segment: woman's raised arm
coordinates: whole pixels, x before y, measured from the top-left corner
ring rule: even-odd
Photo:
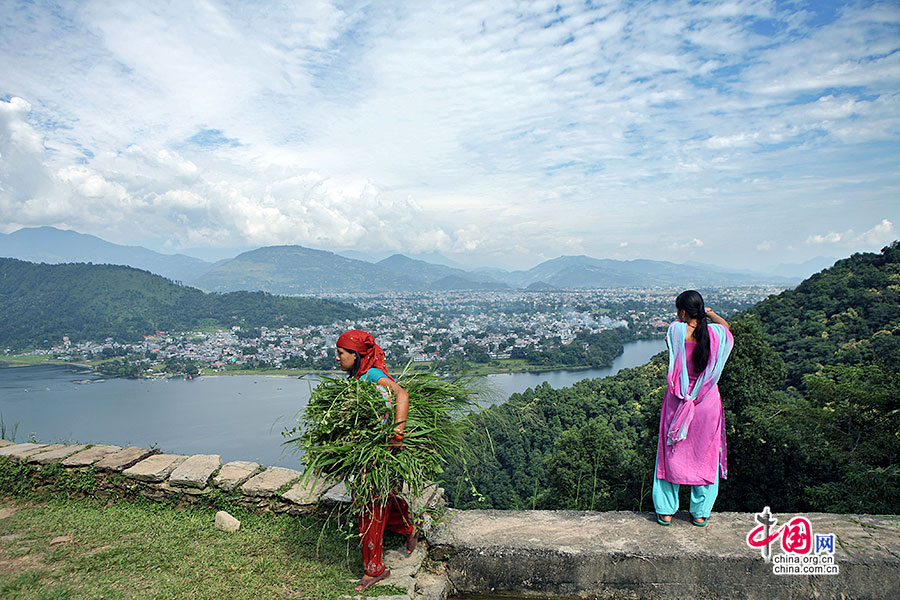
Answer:
[[[706,308],[706,314],[709,319],[714,323],[722,325],[727,329],[731,330],[730,329],[728,322],[723,318],[716,313],[710,308]]]

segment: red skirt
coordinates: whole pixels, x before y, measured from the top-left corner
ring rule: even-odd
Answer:
[[[391,494],[383,507],[377,500],[367,511],[362,511],[359,516],[359,531],[361,535],[362,551],[365,574],[374,577],[381,575],[385,570],[383,558],[383,537],[385,529],[407,537],[413,534],[415,530],[409,511],[408,503],[398,495]]]

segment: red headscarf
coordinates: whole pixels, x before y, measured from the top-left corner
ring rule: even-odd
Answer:
[[[360,356],[358,368],[355,375],[357,379],[363,374],[373,367],[382,370],[393,382],[393,379],[388,372],[385,361],[385,353],[381,347],[376,344],[373,336],[369,333],[361,330],[356,329],[347,331],[340,335],[337,342],[338,347],[348,350],[358,352]]]

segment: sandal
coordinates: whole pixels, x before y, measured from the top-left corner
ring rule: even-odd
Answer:
[[[697,518],[692,515],[691,520],[692,525],[699,527],[705,527],[708,521],[708,517],[701,517]]]
[[[672,515],[661,515],[657,513],[657,520],[658,524],[665,526],[667,526],[671,525],[672,519]],[[663,516],[668,517],[670,517],[668,521],[663,520]]]
[[[360,592],[365,590],[390,576],[391,572],[389,569],[385,569],[380,575],[373,577],[368,577],[364,575],[358,582],[355,588],[355,591]]]

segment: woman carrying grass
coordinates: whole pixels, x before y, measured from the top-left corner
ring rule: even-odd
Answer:
[[[302,452],[305,481],[344,481],[352,493],[352,511],[358,514],[365,573],[358,583],[357,590],[361,591],[390,575],[383,562],[383,535],[386,528],[406,537],[406,551],[411,554],[417,543],[416,527],[407,502],[397,494],[401,487],[408,488],[410,497],[428,498],[424,511],[440,502],[435,481],[444,471],[444,466],[452,462],[466,463],[468,442],[479,406],[475,399],[487,392],[473,375],[450,378],[418,373],[404,373],[399,376],[400,386],[387,371],[384,353],[369,333],[353,329],[341,335],[337,343],[337,359],[348,378],[321,377],[295,427],[283,431],[287,443]]]
[[[385,422],[391,417],[391,396],[393,400],[393,414],[394,424],[393,433],[389,439],[389,444],[394,451],[402,451],[404,431],[409,409],[409,396],[406,390],[395,382],[387,371],[384,351],[378,346],[370,333],[360,330],[350,330],[342,334],[337,341],[337,359],[342,370],[348,373],[349,377],[374,383],[378,386],[388,403],[388,411],[384,418]],[[383,536],[386,529],[407,537],[406,548],[408,553],[412,553],[417,543],[417,535],[410,515],[408,503],[398,494],[391,492],[386,502],[376,501],[360,510],[359,521],[364,569],[364,574],[356,586],[356,591],[362,591],[389,576],[391,571],[385,567],[383,559]]]

